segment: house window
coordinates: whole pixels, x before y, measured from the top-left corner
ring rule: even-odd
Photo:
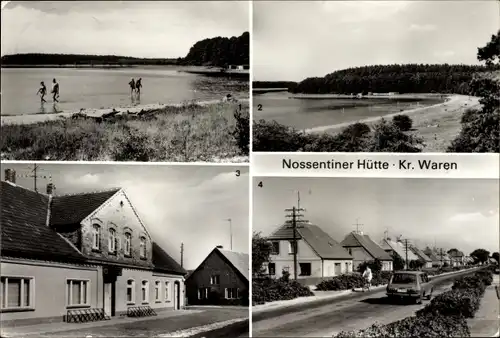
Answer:
[[[353,249],[349,248],[347,250],[350,255],[352,255],[352,250]]]
[[[161,286],[160,281],[155,281],[155,302],[161,302]]]
[[[126,256],[130,256],[131,254],[131,234],[129,233],[125,233],[124,244],[124,253]]]
[[[289,241],[289,254],[293,254],[298,252],[298,242]]]
[[[145,237],[141,237],[140,240],[140,257],[142,258],[146,258],[146,239]]]
[[[165,283],[165,293],[164,297],[166,302],[170,301],[170,285],[168,281],[166,282]]]
[[[34,278],[18,277],[1,277],[0,303],[2,309],[19,309],[34,308]]]
[[[135,302],[135,281],[131,279],[130,278],[127,282],[127,303],[130,304],[134,304]]]
[[[346,273],[349,272],[349,263],[347,262],[345,262],[345,271]]]
[[[203,288],[199,288],[198,291],[198,298],[199,300],[208,299],[209,293],[209,288],[205,287]]]
[[[89,306],[89,285],[90,285],[88,280],[67,280],[67,306],[71,307],[74,306]]]
[[[213,285],[219,285],[220,283],[220,276],[218,275],[212,275],[210,279],[210,284]]]
[[[311,274],[311,263],[299,263],[300,271],[300,276],[310,276]]]
[[[96,250],[100,250],[100,226],[96,224],[94,224],[92,230],[92,249]]]
[[[276,273],[276,267],[275,263],[268,263],[268,267],[269,275],[275,275]]]
[[[279,255],[279,242],[275,241],[276,242],[272,242],[271,254],[274,255]]]
[[[141,290],[141,295],[142,303],[148,303],[149,301],[149,292],[148,285],[149,285],[148,281],[142,281]]]
[[[116,233],[115,229],[109,229],[108,246],[108,247],[110,253],[115,253],[117,249],[117,240]]]
[[[228,299],[238,299],[239,297],[239,289],[237,288],[225,288],[225,298]]]

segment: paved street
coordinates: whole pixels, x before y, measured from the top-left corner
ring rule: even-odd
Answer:
[[[102,322],[97,322],[95,327],[83,323],[81,329],[73,329],[65,331],[60,331],[60,327],[67,324],[61,323],[57,324],[58,330],[37,333],[35,325],[31,330],[32,334],[26,334],[26,329],[18,335],[15,334],[15,329],[8,330],[8,337],[44,336],[49,337],[86,337],[90,336],[95,337],[149,337],[163,335],[167,335],[173,332],[180,332],[179,336],[200,336],[210,337],[210,334],[201,334],[205,330],[210,330],[213,324],[241,318],[248,318],[248,308],[244,307],[232,307],[228,308],[220,307],[207,307],[205,308],[196,308],[196,310],[189,310],[184,314],[157,318],[153,317],[145,318],[142,320],[131,320],[127,318],[121,319],[117,322],[107,325]],[[245,321],[233,323],[227,327],[216,329],[225,335],[235,337],[241,334],[245,331]],[[248,331],[248,320],[246,320],[246,331]]]
[[[424,300],[422,305],[398,303],[389,303],[384,290],[360,293],[339,298],[328,303],[314,304],[308,304],[299,309],[295,308],[290,311],[280,310],[273,314],[267,313],[253,317],[253,337],[269,337],[273,336],[290,337],[330,337],[337,332],[366,328],[376,322],[386,324],[412,315],[419,309],[424,307],[428,302]],[[439,277],[434,280],[434,296],[445,291],[451,287],[453,280],[471,272],[467,272],[455,275]]]

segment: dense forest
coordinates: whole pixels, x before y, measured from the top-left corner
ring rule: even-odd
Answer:
[[[289,91],[293,91],[296,87],[297,86],[297,82],[287,81],[253,81],[252,84],[253,88],[267,88],[265,89],[274,88],[288,88]]]
[[[91,55],[69,54],[50,54],[34,53],[7,55],[1,57],[1,62],[2,66],[24,66],[57,65],[108,65],[121,66],[144,65],[194,65],[198,66],[207,65],[215,66],[236,65],[249,65],[249,33],[245,32],[239,37],[218,37],[202,40],[194,44],[185,58],[139,58],[111,55]]]
[[[468,94],[470,90],[469,86],[474,74],[489,71],[492,67],[463,65],[435,64],[407,64],[401,65],[395,64],[393,65],[378,65],[350,68],[334,72],[323,77],[311,77],[300,82],[291,92],[298,93],[316,94],[333,93],[343,94],[377,92],[381,93],[388,92],[411,93],[429,93],[433,92],[446,93]]]
[[[18,54],[2,56],[1,61],[2,66],[17,65],[29,66],[40,65],[115,65],[119,66],[142,65],[171,65],[180,63],[181,58],[175,59],[145,58],[139,58],[109,55],[92,55],[70,54],[51,54],[29,53],[27,54]]]
[[[224,37],[216,37],[199,41],[190,48],[189,52],[183,60],[184,64],[193,65],[218,66],[223,67],[227,65],[249,65],[249,43],[250,37],[248,32],[244,32],[241,36],[237,37],[234,36],[230,38]]]

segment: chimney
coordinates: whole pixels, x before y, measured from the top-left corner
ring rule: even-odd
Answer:
[[[216,248],[221,249],[223,249],[223,246],[222,245],[218,245],[217,247],[216,245]]]
[[[55,185],[52,183],[48,183],[46,189],[47,196],[48,195],[53,195],[53,194],[55,190]]]

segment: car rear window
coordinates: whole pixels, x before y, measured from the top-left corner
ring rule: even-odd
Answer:
[[[412,274],[395,274],[393,277],[392,283],[403,284],[412,284],[416,282],[416,275]]]

